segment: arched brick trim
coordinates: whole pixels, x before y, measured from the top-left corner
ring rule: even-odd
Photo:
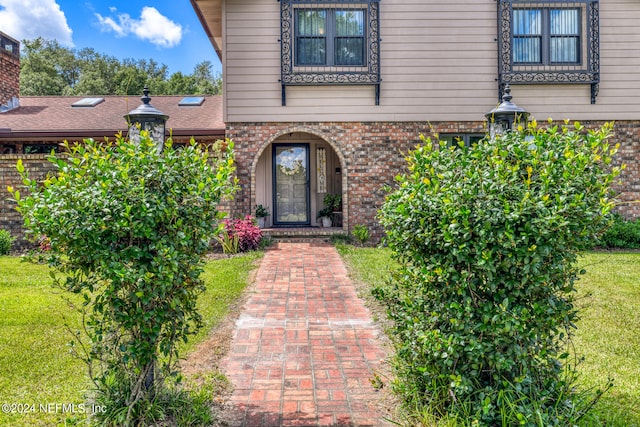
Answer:
[[[307,126],[293,126],[288,128],[282,129],[272,135],[265,141],[262,144],[254,156],[251,166],[250,201],[250,212],[255,211],[256,205],[256,169],[260,158],[265,149],[273,143],[279,138],[284,135],[294,133],[304,133],[316,136],[330,145],[338,156],[342,170],[342,197],[343,201],[342,205],[343,213],[343,230],[348,231],[349,229],[348,203],[349,199],[348,192],[348,164],[343,153],[340,149],[338,144],[327,134],[316,130]]]

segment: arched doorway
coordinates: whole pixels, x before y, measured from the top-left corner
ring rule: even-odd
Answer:
[[[327,194],[340,194],[344,200],[343,189],[347,187],[344,183],[344,167],[339,154],[331,144],[321,137],[313,133],[297,130],[279,135],[266,144],[254,163],[254,170],[252,186],[255,206],[262,205],[269,209],[270,214],[266,222],[268,227],[310,227],[320,226],[321,222],[317,217],[318,211],[324,208],[323,200]],[[338,212],[333,215],[334,220],[333,227],[344,227],[343,212]]]

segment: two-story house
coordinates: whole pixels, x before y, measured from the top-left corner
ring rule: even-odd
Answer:
[[[405,168],[404,154],[419,141],[419,135],[438,132],[441,138],[461,137],[469,142],[485,134],[485,113],[497,105],[504,84],[510,84],[514,101],[540,121],[569,119],[596,126],[604,121],[615,121],[616,140],[622,145],[618,158],[629,165],[622,178],[620,212],[631,217],[640,217],[640,205],[630,202],[640,199],[640,3],[636,0],[575,0],[571,1],[499,0],[434,1],[418,0],[190,0],[223,64],[224,86],[223,118],[227,135],[236,142],[241,191],[236,198],[237,213],[252,213],[257,203],[271,207],[270,223],[276,226],[317,225],[316,214],[326,193],[340,193],[343,197],[343,226],[346,231],[356,224],[367,224],[379,238],[381,232],[374,217],[384,198],[383,187]]]

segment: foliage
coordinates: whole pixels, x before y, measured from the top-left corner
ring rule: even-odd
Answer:
[[[0,255],[5,255],[9,254],[10,251],[13,243],[15,239],[11,234],[10,232],[6,230],[0,229]]]
[[[573,340],[575,351],[584,356],[584,361],[577,366],[579,373],[579,386],[587,388],[596,388],[612,379],[615,386],[599,400],[594,407],[577,425],[584,427],[619,427],[640,426],[640,377],[636,374],[640,369],[640,325],[637,321],[637,308],[640,304],[640,271],[637,267],[640,262],[640,253],[604,252],[583,252],[579,258],[579,267],[587,270],[576,285],[577,291],[576,303],[580,308],[580,315]],[[365,283],[371,288],[385,282],[391,271],[398,267],[391,258],[391,252],[387,247],[364,248],[347,245],[336,245],[337,249],[349,268],[350,274],[359,282]],[[438,420],[424,407],[416,405],[397,409],[392,419],[400,426],[470,426],[473,420]],[[384,383],[396,381],[392,378],[384,378]],[[375,303],[372,312],[376,314]]]
[[[380,215],[394,257],[401,265],[389,285],[376,288],[376,297],[386,305],[393,323],[399,390],[409,403],[430,406],[436,414],[451,416],[485,425],[566,425],[581,417],[583,409],[573,391],[575,367],[568,359],[567,348],[578,313],[574,305],[574,284],[580,272],[576,264],[577,253],[596,239],[607,225],[607,216],[612,206],[610,187],[620,169],[610,164],[616,149],[608,144],[612,123],[588,132],[576,122],[574,130],[566,126],[540,129],[534,121],[527,129],[514,130],[492,140],[483,140],[468,148],[440,146],[427,139],[407,156],[408,173],[397,177],[398,189],[389,193]]]
[[[228,219],[224,221],[224,228],[222,234],[224,240],[225,238],[237,242],[234,246],[238,245],[236,252],[224,252],[229,253],[245,252],[255,250],[259,248],[262,237],[262,231],[256,224],[254,218],[248,215],[243,219],[240,218],[232,220]]]
[[[126,424],[136,424],[153,415],[151,401],[163,389],[163,378],[174,373],[178,352],[177,344],[196,332],[201,324],[201,317],[196,308],[197,297],[204,289],[200,276],[203,256],[217,230],[215,224],[223,217],[216,209],[222,198],[231,195],[235,189],[233,143],[229,141],[226,155],[213,159],[194,142],[177,151],[169,140],[161,154],[145,131],[136,145],[118,136],[115,142],[98,143],[90,139],[79,145],[64,144],[69,154],[48,157],[58,171],[41,183],[30,180],[20,161],[17,167],[30,194],[26,199],[14,192],[26,229],[35,238],[46,235],[52,248],[47,252],[48,262],[62,274],[56,278],[59,286],[81,296],[83,303],[79,308],[84,316],[89,345],[78,339],[76,351],[87,363],[99,397],[111,390],[126,390],[124,408],[110,408],[114,411],[126,411]]]
[[[331,234],[330,238],[330,242],[335,245],[338,244],[349,244],[352,242],[352,238],[350,235],[346,234]]]
[[[268,208],[262,205],[263,204],[258,204],[256,208],[255,216],[258,218],[264,218],[270,215]]]
[[[321,218],[326,217],[331,218],[333,213],[333,211],[331,208],[325,207],[323,209],[319,210],[317,214],[317,218]]]
[[[214,393],[220,394],[224,391],[214,383],[205,383],[204,385],[186,384],[181,384],[181,378],[158,391],[157,395],[151,400],[139,400],[130,407],[127,398],[129,391],[127,387],[127,378],[119,378],[115,375],[104,378],[104,384],[100,389],[91,407],[104,408],[104,413],[100,413],[101,425],[117,427],[129,424],[128,418],[136,419],[138,426],[157,425],[163,422],[167,425],[184,426],[209,426],[213,424],[214,416],[212,410]],[[222,377],[216,382],[223,382],[227,379]]]
[[[617,248],[636,249],[640,248],[640,220],[627,220],[618,214],[614,214],[612,225],[602,236],[596,245],[607,248]]]
[[[342,200],[342,195],[340,194],[331,194],[329,193],[324,196],[323,201],[325,208],[327,208],[330,212],[334,212],[339,210],[341,206]]]
[[[215,238],[220,244],[223,250],[223,254],[236,254],[240,252],[239,243],[239,235],[230,233],[226,228],[221,231],[220,235]]]
[[[31,96],[58,95],[72,96],[77,95],[140,95],[144,87],[148,86],[154,95],[222,94],[222,77],[213,73],[211,61],[204,61],[196,65],[191,75],[185,75],[179,71],[167,77],[167,66],[156,62],[152,59],[126,59],[121,61],[114,57],[99,53],[89,47],[77,50],[61,46],[57,41],[39,38],[23,41],[22,48],[20,84],[20,94]]]
[[[370,232],[367,226],[362,224],[356,224],[353,228],[352,233],[358,242],[362,245],[366,244],[370,237]]]

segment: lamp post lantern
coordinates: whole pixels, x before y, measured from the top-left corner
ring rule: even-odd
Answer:
[[[142,104],[124,116],[129,126],[128,136],[130,141],[138,144],[140,140],[140,131],[145,130],[149,132],[149,136],[157,145],[157,151],[159,155],[162,152],[164,143],[165,133],[165,126],[169,116],[154,107],[150,103],[149,90],[146,85],[143,90]],[[152,397],[155,396],[155,360],[152,360],[147,371],[144,382],[144,388],[149,392]]]
[[[524,109],[511,102],[512,98],[510,86],[507,84],[504,89],[504,93],[502,97],[502,102],[495,108],[485,114],[488,124],[489,132],[491,139],[495,139],[496,135],[500,135],[512,129],[514,124],[521,121],[526,123],[528,119],[529,113]]]
[[[145,86],[143,91],[144,95],[141,99],[143,103],[133,110],[124,116],[129,126],[129,139],[135,142],[139,142],[140,134],[140,130],[147,130],[152,140],[158,144],[158,151],[162,150],[164,142],[166,121],[168,120],[169,116],[161,112],[150,104],[149,89]]]

